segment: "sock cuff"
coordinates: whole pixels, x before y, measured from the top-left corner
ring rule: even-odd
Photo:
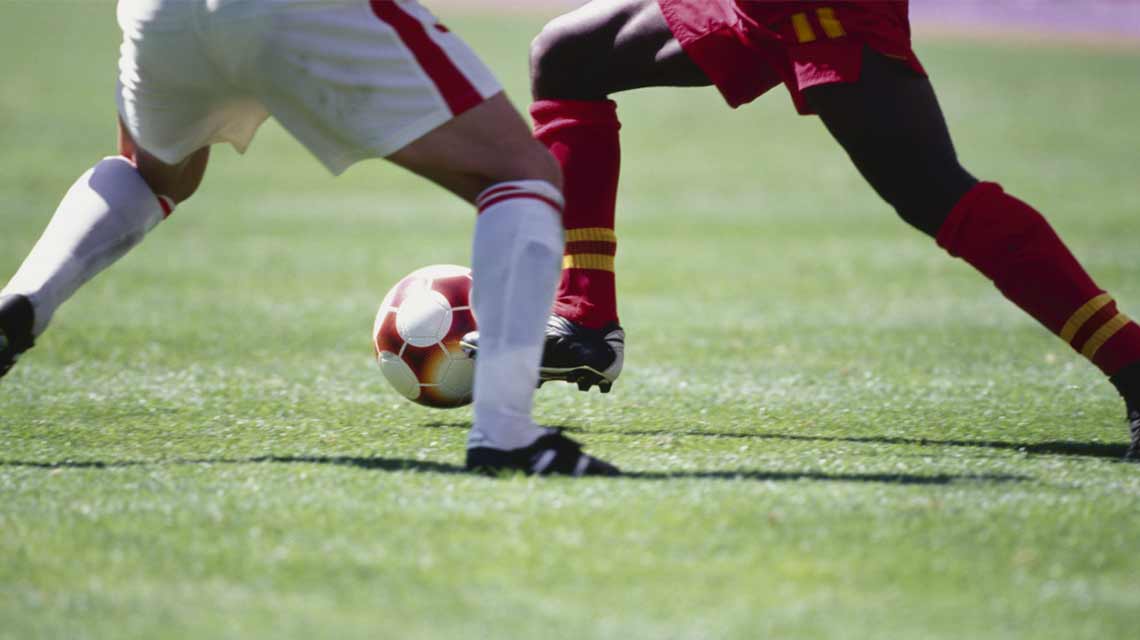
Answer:
[[[617,116],[617,105],[613,100],[591,101],[567,100],[537,100],[529,109],[535,124],[535,137],[539,138],[567,127],[578,126],[606,127],[618,132],[621,126]]]
[[[174,211],[176,207],[176,204],[173,199],[168,196],[158,195],[156,197],[163,212],[163,219],[168,218]]]
[[[948,252],[952,257],[960,257],[963,239],[962,235],[963,227],[971,216],[977,212],[979,203],[1005,194],[999,183],[989,182],[979,182],[963,196],[953,208],[940,228],[935,238],[937,245]]]
[[[500,183],[487,188],[476,197],[477,213],[482,214],[491,208],[505,202],[522,199],[537,200],[548,205],[561,215],[565,205],[565,200],[560,190],[549,182],[542,180],[520,180]]]
[[[111,171],[113,176],[130,174],[132,178],[126,178],[126,181],[136,183],[131,187],[150,194],[161,213],[161,219],[165,219],[173,213],[176,207],[175,201],[168,196],[157,194],[153,191],[139,172],[136,164],[132,159],[119,155],[105,157],[91,169],[89,181],[95,181],[103,171]]]
[[[132,159],[121,155],[110,155],[102,158],[97,164],[109,163],[109,165],[120,164],[128,166],[133,170],[137,172],[137,166]]]

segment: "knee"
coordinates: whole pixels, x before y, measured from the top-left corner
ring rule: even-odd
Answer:
[[[529,170],[534,172],[533,179],[543,180],[552,184],[561,191],[563,187],[563,175],[561,167],[557,161],[547,148],[536,140],[531,148],[530,152],[534,157],[529,163]]]
[[[949,210],[943,211],[931,208],[921,203],[910,202],[902,203],[891,203],[896,213],[903,221],[930,236],[936,236],[939,229],[949,213]]]
[[[596,83],[600,75],[595,72],[593,61],[597,48],[592,44],[590,34],[577,26],[570,16],[561,16],[548,23],[533,40],[530,49],[530,65],[532,92],[535,99],[596,99],[605,97],[605,90]]]
[[[891,186],[878,189],[880,193],[894,209],[902,220],[930,236],[936,236],[953,209],[966,193],[976,185],[978,180],[959,166],[935,171],[918,171],[904,175]]]
[[[136,154],[135,161],[140,174],[156,195],[169,197],[176,203],[181,203],[189,199],[198,189],[202,182],[208,161],[209,151],[208,147],[199,150],[177,165],[167,165],[156,158],[145,153]]]
[[[518,146],[508,155],[509,160],[499,167],[495,174],[487,176],[487,187],[497,183],[521,180],[538,180],[550,183],[560,191],[563,187],[563,178],[561,169],[558,163],[545,146],[534,139]]]

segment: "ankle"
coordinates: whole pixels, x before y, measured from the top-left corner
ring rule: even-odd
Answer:
[[[1125,401],[1130,411],[1136,410],[1140,410],[1140,362],[1136,362],[1126,366],[1108,378]]]

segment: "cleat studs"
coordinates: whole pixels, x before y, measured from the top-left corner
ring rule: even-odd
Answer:
[[[578,379],[577,383],[579,390],[582,391],[588,392],[591,386],[591,382],[586,379]]]
[[[606,394],[610,392],[612,387],[612,383],[601,383],[598,385],[601,393]]]

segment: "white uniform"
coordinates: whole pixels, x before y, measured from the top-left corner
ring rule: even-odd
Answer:
[[[391,154],[501,90],[499,82],[472,50],[415,0],[119,0],[118,21],[124,35],[119,66],[118,106],[121,117],[139,146],[172,165],[203,146],[228,141],[243,153],[260,124],[271,114],[336,175],[358,160]]]

